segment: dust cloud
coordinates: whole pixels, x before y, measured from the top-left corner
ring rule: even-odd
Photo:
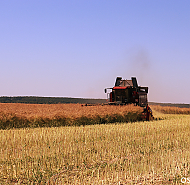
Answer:
[[[136,76],[138,80],[142,83],[144,83],[147,79],[150,73],[151,64],[151,60],[147,51],[141,49],[141,50],[136,51],[129,54],[129,56],[128,71],[134,75],[131,76]]]

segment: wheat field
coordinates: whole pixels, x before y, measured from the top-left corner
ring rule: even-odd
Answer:
[[[152,105],[151,107],[155,110],[161,112],[165,114],[190,114],[190,108],[183,108],[173,107],[165,106],[167,107],[163,106],[165,107],[157,105]]]
[[[19,117],[25,117],[29,119],[38,117],[45,118],[49,118],[51,119],[57,116],[64,116],[70,118],[77,118],[83,116],[87,116],[91,117],[95,115],[99,115],[114,114],[123,114],[127,112],[131,112],[142,111],[142,108],[137,106],[132,105],[122,106],[110,106],[106,105],[102,106],[103,105],[91,106],[82,106],[82,104],[32,104],[12,103],[0,103],[0,113],[9,114],[14,114],[18,116]]]
[[[95,106],[83,106],[80,104],[32,104],[10,103],[0,103],[0,129],[23,128],[47,127],[62,126],[77,126],[84,125],[101,124],[119,122],[132,122],[137,121],[141,119],[141,113],[143,108],[134,105],[120,106],[99,105]]]
[[[146,122],[122,123],[94,125],[57,127],[29,128],[0,130],[0,184],[94,184],[181,184],[181,178],[190,176],[190,152],[190,115],[173,115],[160,113],[153,109],[153,114],[157,117],[163,117],[163,120]]]

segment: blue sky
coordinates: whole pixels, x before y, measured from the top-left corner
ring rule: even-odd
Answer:
[[[105,0],[68,0],[70,1],[62,0],[53,1],[47,0],[21,0],[13,1],[0,1],[0,90],[0,96],[51,96],[72,97],[95,98],[106,98],[104,91],[104,87],[113,87],[117,76],[121,76],[125,79],[129,79],[136,75],[139,85],[149,87],[148,100],[156,102],[190,103],[190,88],[189,84],[190,76],[190,0],[161,0],[157,1],[147,0],[115,0],[111,1]]]

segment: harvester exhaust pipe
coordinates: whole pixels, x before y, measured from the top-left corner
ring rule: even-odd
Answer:
[[[119,86],[120,82],[122,79],[122,77],[117,77],[116,79],[115,86]]]
[[[132,77],[131,80],[132,78],[133,87],[137,88],[138,90],[138,86],[136,77]]]

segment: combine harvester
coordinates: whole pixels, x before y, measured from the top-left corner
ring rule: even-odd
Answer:
[[[108,105],[124,105],[133,103],[134,104],[139,106],[144,107],[147,105],[147,101],[148,87],[144,87],[138,86],[137,82],[136,77],[132,77],[131,80],[122,80],[121,76],[116,78],[115,86],[112,88],[106,88],[105,91],[107,94],[107,98],[109,101]],[[107,91],[109,89],[113,90],[109,93],[107,93]]]
[[[148,87],[144,87],[138,86],[137,80],[136,77],[132,77],[131,80],[122,80],[122,77],[117,77],[116,80],[115,85],[113,88],[107,88],[105,89],[105,93],[107,93],[107,98],[109,102],[107,103],[110,105],[119,105],[134,104],[143,107],[145,107],[143,112],[142,113],[142,120],[147,120],[147,121],[155,119],[154,118],[152,114],[152,111],[148,105],[147,98],[148,91]],[[111,89],[111,92],[109,93],[106,92],[108,91],[106,90]]]
[[[137,77],[132,77],[131,80],[122,80],[122,77],[117,77],[116,79],[115,86],[112,88],[105,88],[105,93],[107,93],[107,99],[108,103],[101,105],[122,105],[133,104],[137,106],[144,107],[144,111],[142,113],[142,120],[148,120],[146,121],[153,120],[154,118],[152,114],[152,111],[149,106],[148,104],[147,97],[148,91],[148,87],[144,87],[138,86],[138,84],[136,78]],[[97,104],[86,104],[86,106],[92,106]],[[108,90],[111,90],[111,92],[108,92]]]

